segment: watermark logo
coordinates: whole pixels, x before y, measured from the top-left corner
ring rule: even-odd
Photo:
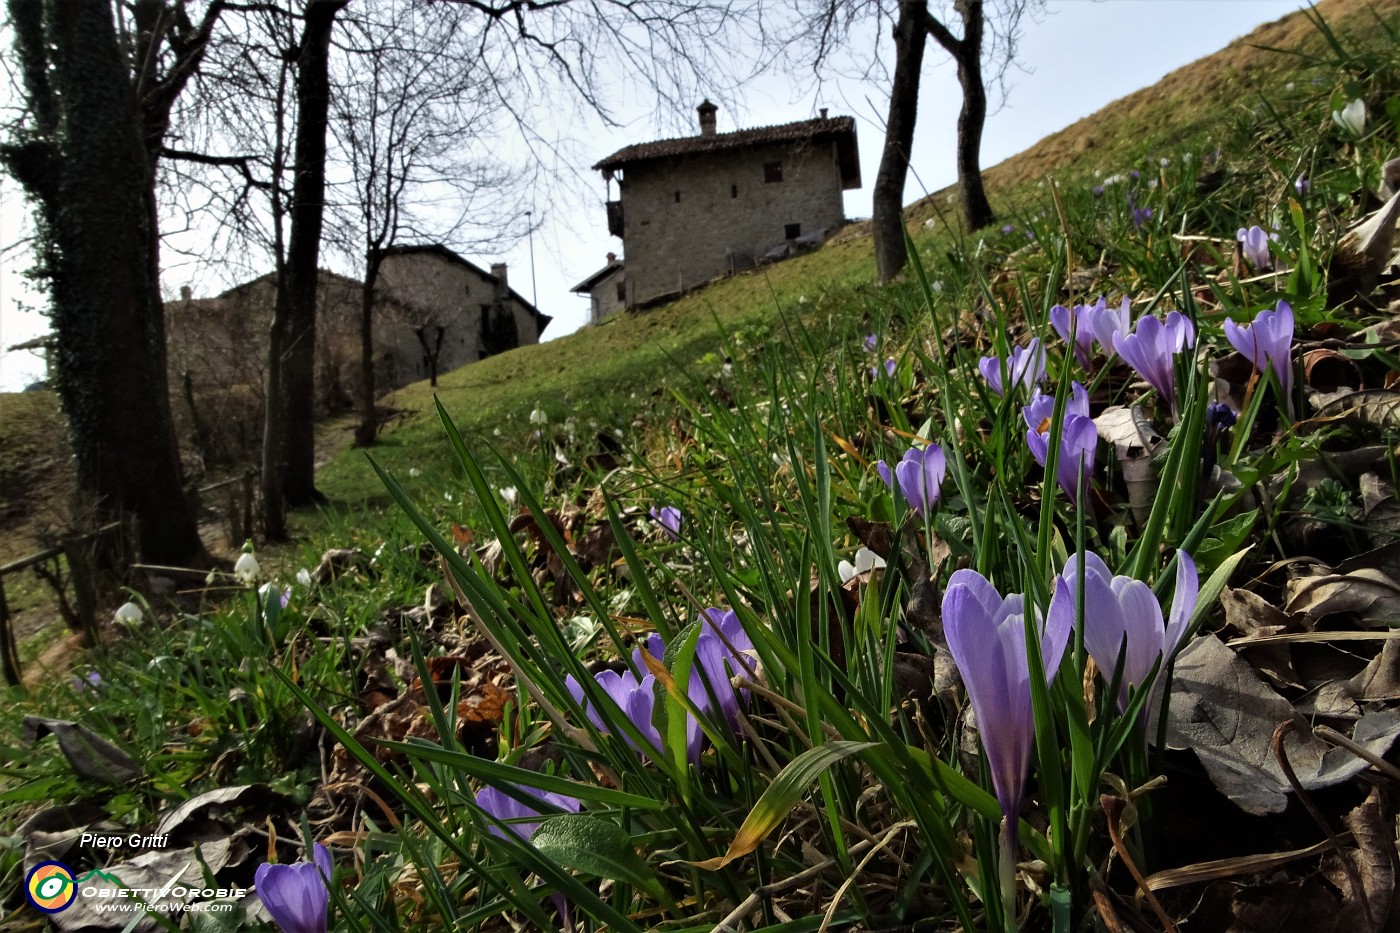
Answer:
[[[36,866],[27,874],[25,892],[28,900],[38,910],[51,914],[60,912],[70,906],[77,896],[77,882],[71,870],[61,862],[47,861]]]

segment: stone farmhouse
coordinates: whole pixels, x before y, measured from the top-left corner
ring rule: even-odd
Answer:
[[[397,246],[386,251],[375,291],[374,322],[375,388],[385,393],[521,345],[536,344],[551,319],[510,287],[505,264],[495,264],[488,273],[442,245]],[[180,300],[166,303],[167,352],[171,385],[178,417],[208,459],[221,460],[224,454],[199,437],[216,424],[227,437],[228,454],[256,449],[261,432],[261,408],[266,377],[268,329],[276,296],[275,274],[270,273],[209,299],[195,299],[186,287]],[[360,360],[359,326],[363,284],[322,269],[318,283],[316,410],[322,416],[349,409],[358,396]]]
[[[700,135],[629,145],[596,163],[608,185],[618,182],[618,199],[606,201],[608,230],[623,240],[626,265],[613,261],[573,289],[592,296],[595,316],[617,306],[619,287],[624,307],[636,307],[669,298],[710,281],[815,246],[844,222],[843,191],[861,187],[855,123],[853,117],[828,117],[825,108],[817,119],[722,133],[716,131],[717,106],[707,100],[697,107]]]

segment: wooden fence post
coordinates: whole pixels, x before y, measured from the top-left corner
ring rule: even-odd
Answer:
[[[74,609],[80,629],[85,633],[90,647],[98,648],[100,644],[96,621],[97,592],[92,555],[99,532],[92,535],[71,539],[64,545],[71,584],[74,592]],[[85,546],[85,542],[95,542],[89,546]]]
[[[20,673],[18,655],[12,630],[9,610],[4,591],[4,578],[0,574],[0,666],[3,670],[4,679],[9,686],[22,686]]]

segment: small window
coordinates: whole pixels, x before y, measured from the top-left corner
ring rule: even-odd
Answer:
[[[625,280],[620,279],[616,285],[616,289],[617,301],[621,302],[625,302],[626,298],[625,287]]]
[[[774,162],[767,162],[763,163],[764,179],[765,183],[779,183],[783,181],[782,164],[779,160]]]
[[[735,185],[731,185],[731,198],[738,198],[738,187],[735,183]]]
[[[674,191],[674,203],[680,203],[681,199],[681,191]]]
[[[786,239],[797,239],[801,234],[800,224],[794,223],[785,225],[785,233],[784,235]]]

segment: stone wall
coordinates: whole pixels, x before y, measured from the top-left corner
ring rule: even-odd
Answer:
[[[841,180],[834,140],[802,146],[787,144],[758,145],[741,149],[640,162],[626,166],[620,184],[626,252],[628,305],[634,305],[689,289],[748,265],[783,241],[840,225],[844,218]],[[781,181],[773,180],[772,163],[780,167]]]

